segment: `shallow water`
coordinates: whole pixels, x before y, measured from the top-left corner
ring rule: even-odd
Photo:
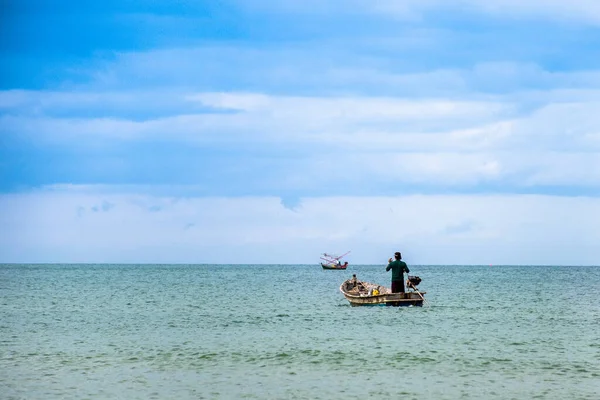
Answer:
[[[340,399],[352,396],[385,396],[412,399],[600,399],[600,267],[516,266],[411,266],[411,273],[420,276],[430,307],[350,307],[339,291],[339,285],[354,273],[362,280],[389,285],[390,276],[383,266],[351,266],[345,271],[325,271],[315,265],[0,265],[0,392],[5,399],[157,398],[202,399]]]

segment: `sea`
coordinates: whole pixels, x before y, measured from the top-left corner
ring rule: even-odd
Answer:
[[[352,307],[338,290],[341,283],[356,273],[358,279],[389,286],[390,276],[383,265],[350,265],[347,270],[323,270],[318,263],[313,265],[190,265],[0,264],[0,399],[392,399],[600,399],[600,266],[515,266],[409,265],[412,274],[423,279],[419,287],[428,302],[422,307]]]

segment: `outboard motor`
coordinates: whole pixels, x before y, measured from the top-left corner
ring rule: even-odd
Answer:
[[[416,288],[417,285],[421,282],[421,278],[417,276],[408,276],[408,286]]]

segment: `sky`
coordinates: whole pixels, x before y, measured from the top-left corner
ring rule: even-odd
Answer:
[[[399,250],[408,264],[453,264],[600,265],[600,2],[593,0],[379,0],[229,0],[201,1],[125,0],[87,1],[0,0],[0,263],[318,263],[321,253],[350,253],[346,258],[351,264],[383,264]]]

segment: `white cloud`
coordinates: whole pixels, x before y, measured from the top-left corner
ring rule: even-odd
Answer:
[[[358,191],[367,193],[374,188],[379,192],[403,192],[404,188],[410,192],[415,187],[438,190],[476,188],[480,185],[493,185],[492,191],[518,191],[540,187],[563,187],[569,190],[576,188],[600,188],[600,158],[597,152],[582,152],[578,153],[529,151],[525,150],[511,151],[460,153],[456,152],[382,152],[374,154],[354,155],[344,155],[342,162],[338,156],[316,156],[307,159],[295,168],[283,171],[278,187],[282,190],[286,189],[309,190],[319,187],[351,188],[362,185],[365,189]]]
[[[193,95],[181,95],[189,101],[196,102],[203,106],[220,109],[239,111],[234,113],[217,113],[185,114],[142,121],[134,121],[116,118],[62,118],[41,116],[34,118],[28,115],[4,115],[1,122],[5,130],[32,135],[53,135],[58,138],[64,136],[70,139],[75,135],[106,135],[110,137],[133,138],[150,135],[173,137],[183,136],[191,140],[205,134],[241,132],[273,138],[302,138],[309,141],[319,141],[338,140],[362,128],[394,126],[403,131],[433,124],[452,127],[457,124],[472,124],[495,119],[501,114],[510,112],[512,105],[491,101],[466,101],[439,99],[414,100],[399,98],[365,97],[307,97],[273,96],[249,93],[201,93]],[[77,102],[81,95],[74,95],[73,102]],[[63,95],[60,102],[64,102],[67,96]],[[153,95],[159,97],[160,91]]]
[[[558,151],[577,149],[584,151],[600,151],[600,147],[593,141],[593,135],[600,130],[600,100],[585,102],[565,102],[546,105],[535,111],[529,116],[518,121],[515,127],[515,133],[522,138],[521,143],[537,149],[547,149]]]
[[[351,249],[353,263],[379,263],[393,251],[400,248],[411,263],[475,263],[594,264],[600,256],[597,244],[600,240],[600,202],[599,198],[501,195],[480,196],[464,195],[456,196],[346,197],[303,198],[294,212],[284,208],[276,197],[223,198],[178,198],[95,192],[55,188],[51,191],[0,196],[0,223],[9,235],[1,235],[0,247],[3,262],[131,262],[316,263],[320,252]]]
[[[237,152],[249,142],[272,154],[282,154],[279,159],[271,158],[272,175],[260,184],[273,187],[308,190],[335,182],[351,185],[406,183],[430,186],[434,185],[468,187],[480,184],[503,184],[514,189],[538,186],[600,187],[600,144],[599,140],[600,124],[600,96],[597,91],[524,92],[478,100],[420,99],[381,97],[317,97],[277,96],[258,93],[181,93],[180,101],[212,109],[211,113],[183,114],[140,121],[112,118],[62,118],[42,115],[34,118],[16,113],[5,114],[0,119],[3,130],[25,136],[38,143],[58,142],[65,146],[113,146],[121,141],[152,141],[184,143],[201,148],[226,148],[251,169],[252,153]],[[60,93],[50,95],[41,102],[51,109],[56,100],[61,107],[93,95]],[[4,104],[23,102],[23,92],[1,95]],[[520,103],[536,104],[530,112],[517,111]],[[115,168],[125,165],[110,161]],[[293,158],[286,159],[285,154],[293,154]],[[36,97],[32,91],[25,96]]]
[[[328,98],[308,97],[273,96],[239,93],[204,93],[189,97],[192,100],[196,100],[208,106],[251,112],[256,111],[266,112],[271,115],[284,117],[302,115],[306,118],[324,119],[341,118],[346,118],[350,120],[391,119],[400,119],[457,118],[494,115],[503,110],[505,105],[492,102],[476,102],[438,99],[424,100],[411,100],[399,98],[357,97],[332,97]]]
[[[548,91],[499,96],[485,100],[418,99],[379,97],[306,97],[276,96],[252,93],[216,93],[180,94],[180,100],[215,109],[234,110],[234,113],[218,113],[182,114],[139,121],[110,117],[71,118],[40,115],[32,118],[26,111],[17,109],[0,117],[4,131],[11,132],[47,140],[68,140],[90,136],[103,136],[127,140],[154,137],[195,141],[210,138],[215,140],[228,134],[259,141],[333,143],[343,146],[360,144],[372,149],[398,146],[416,151],[428,149],[447,151],[455,149],[469,150],[490,149],[523,143],[535,137],[534,146],[555,145],[564,146],[567,140],[570,148],[595,143],[594,138],[600,127],[600,117],[594,111],[600,107],[600,94],[592,91]],[[76,104],[84,94],[50,94],[42,93],[28,93],[27,97],[40,96],[50,109],[54,107],[52,98],[60,97],[60,104]],[[555,103],[541,104],[528,115],[518,115],[519,102],[540,103],[545,99]],[[149,97],[159,98],[162,94],[158,91],[150,95],[132,96],[131,101],[136,102]],[[4,103],[10,103],[11,96],[4,93]],[[96,95],[104,101],[112,99]],[[61,111],[68,114],[68,106]]]
[[[417,19],[429,11],[458,12],[471,12],[476,11],[496,15],[518,17],[548,18],[561,20],[568,19],[600,24],[600,4],[595,0],[574,0],[570,1],[554,0],[430,0],[380,0],[375,2],[366,0],[343,0],[307,1],[289,0],[280,2],[277,9],[290,12],[325,13],[337,12],[344,13],[358,12],[360,10],[369,10],[387,15],[392,15],[405,19]],[[263,4],[259,0],[258,4]]]
[[[361,0],[283,0],[275,3],[257,0],[240,2],[241,6],[266,12],[276,12],[318,14],[349,14],[370,11],[399,18],[412,20],[422,18],[425,13],[433,11],[446,12],[477,12],[503,16],[545,18],[560,20],[574,20],[592,23],[600,23],[600,4],[595,0],[574,0],[570,1],[556,0],[405,0],[381,0],[377,1]]]
[[[600,23],[600,3],[595,0],[573,0],[569,1],[555,0],[493,0],[489,1],[469,0],[460,0],[458,1],[466,7],[470,7],[494,14],[504,15],[542,17],[547,17],[555,19],[570,19],[588,22],[596,24]]]

